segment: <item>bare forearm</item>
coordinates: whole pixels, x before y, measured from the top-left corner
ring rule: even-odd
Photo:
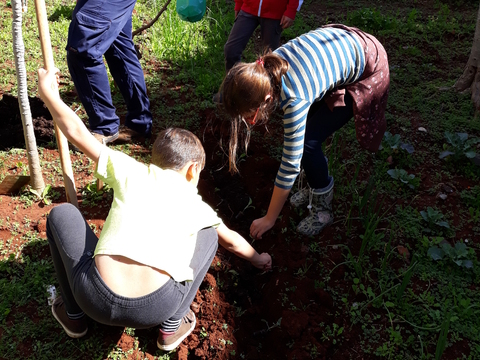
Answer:
[[[266,253],[259,254],[243,237],[223,224],[221,224],[217,229],[218,236],[220,245],[229,251],[240,257],[249,261],[254,266],[265,271],[272,269],[272,260],[270,255]]]
[[[288,197],[290,190],[285,190],[275,186],[273,192],[268,210],[266,216],[268,220],[274,223],[278,217]]]
[[[60,98],[56,99],[47,99],[46,104],[57,125],[69,141],[74,144],[91,159],[97,162],[98,160],[100,149],[100,145],[87,129],[85,125],[81,120]]]
[[[236,232],[229,229],[219,233],[219,242],[222,247],[240,257],[249,261],[254,261],[259,255],[251,245],[241,236]]]
[[[84,125],[75,113],[59,98],[53,99],[46,99],[45,102],[54,120],[57,125],[67,138],[69,141],[73,141],[81,135],[84,129],[87,133],[88,131]]]

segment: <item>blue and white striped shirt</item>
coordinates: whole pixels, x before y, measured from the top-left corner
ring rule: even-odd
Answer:
[[[300,163],[303,155],[304,139],[307,116],[310,107],[314,101],[319,100],[329,91],[341,86],[353,83],[361,77],[365,67],[365,59],[364,50],[358,37],[354,34],[345,30],[331,27],[314,30],[290,41],[273,52],[284,59],[289,63],[288,71],[282,78],[282,86],[280,104],[284,112],[284,144],[281,164],[275,182],[276,186],[283,189],[290,189],[300,171]]]

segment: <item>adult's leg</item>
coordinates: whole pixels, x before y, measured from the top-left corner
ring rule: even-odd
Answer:
[[[74,206],[70,204],[63,204],[54,208],[50,213],[47,220],[47,236],[56,273],[58,279],[63,300],[65,304],[67,312],[70,316],[78,315],[83,313],[75,298],[75,292],[78,286],[77,279],[89,268],[93,265],[93,255],[98,239],[84,219],[79,210]]]
[[[147,93],[143,70],[137,56],[132,38],[132,20],[130,15],[129,19],[118,36],[105,54],[105,58],[108,64],[111,73],[125,101],[128,112],[126,118],[125,125],[130,128],[139,133],[148,136],[151,134],[152,120],[152,115],[150,111],[150,105]]]
[[[74,10],[71,23],[69,29],[67,47],[67,63],[78,94],[89,117],[89,124],[92,131],[105,135],[112,135],[118,131],[119,119],[115,112],[115,108],[112,103],[109,79],[103,60],[103,56],[117,37],[129,20],[135,4],[135,0],[128,0],[124,1],[118,0],[113,1],[99,0],[79,0]]]
[[[241,60],[241,56],[248,42],[259,23],[259,17],[240,11],[235,20],[227,41],[224,47],[225,64],[226,68],[226,73],[238,62]]]
[[[328,174],[328,166],[322,150],[322,145],[325,140],[336,131],[343,127],[353,116],[353,99],[347,92],[344,99],[346,106],[334,108],[332,112],[324,100],[314,103],[310,108],[307,118],[304,148],[302,163],[310,187],[314,189],[322,189],[329,185],[331,180]]]
[[[280,24],[281,19],[273,19],[261,18],[260,21],[261,31],[261,35],[263,46],[272,50],[273,51],[279,47],[282,30],[283,30]]]

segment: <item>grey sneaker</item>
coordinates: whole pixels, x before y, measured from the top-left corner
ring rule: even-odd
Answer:
[[[119,135],[119,134],[118,130],[117,132],[111,135],[105,135],[93,132],[92,133],[93,136],[101,143],[105,145],[109,143],[113,142],[118,139]]]
[[[191,309],[182,319],[180,327],[174,332],[166,332],[160,329],[160,332],[157,340],[157,344],[158,348],[164,351],[169,351],[173,350],[194,330],[196,323],[196,318],[194,312]]]
[[[88,331],[88,327],[85,314],[78,319],[70,319],[67,314],[66,310],[65,305],[61,296],[57,297],[52,305],[51,310],[53,315],[57,321],[63,328],[68,336],[72,338],[80,338],[84,336]]]

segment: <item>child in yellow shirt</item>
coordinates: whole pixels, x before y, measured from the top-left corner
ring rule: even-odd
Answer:
[[[71,142],[97,164],[95,175],[114,189],[114,198],[100,238],[96,237],[77,208],[70,204],[63,204],[52,209],[47,220],[47,236],[62,295],[52,304],[52,313],[70,337],[78,338],[84,336],[88,330],[85,314],[102,324],[140,328],[159,326],[158,347],[166,352],[175,349],[195,328],[196,320],[190,306],[216,252],[219,243],[228,250],[249,261],[256,267],[263,270],[271,270],[271,256],[266,253],[258,254],[244,238],[224,225],[213,210],[203,202],[197,191],[198,180],[205,163],[205,152],[198,138],[192,133],[184,129],[170,128],[161,132],[155,141],[152,152],[152,164],[147,166],[122,153],[108,148],[97,141],[74,112],[59,98],[55,71],[39,70],[39,93],[60,129]]]

